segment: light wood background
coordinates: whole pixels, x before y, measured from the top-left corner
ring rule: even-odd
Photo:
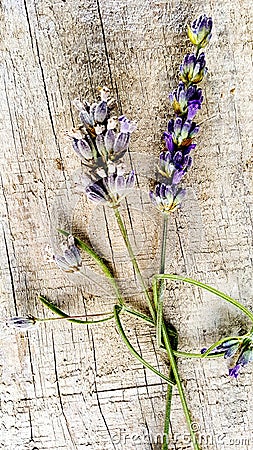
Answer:
[[[190,276],[213,285],[252,308],[252,13],[250,0],[165,1],[145,0],[1,0],[1,108],[0,195],[1,226],[0,231],[1,317],[27,314],[51,316],[36,299],[42,293],[69,313],[82,314],[111,310],[114,301],[111,291],[102,277],[84,256],[84,273],[93,279],[67,276],[45,260],[46,245],[58,246],[57,225],[73,231],[91,244],[110,261],[130,304],[144,306],[111,211],[103,208],[94,208],[72,190],[73,182],[81,166],[64,135],[79,119],[72,105],[73,98],[97,99],[97,87],[105,84],[112,88],[121,111],[139,123],[125,162],[136,167],[139,184],[122,212],[146,279],[150,279],[158,269],[159,255],[160,217],[149,203],[147,194],[161,146],[161,136],[171,112],[167,94],[176,86],[179,66],[184,54],[191,48],[186,36],[186,24],[202,13],[212,16],[214,21],[213,37],[207,52],[209,74],[203,86],[205,101],[198,119],[202,124],[194,157],[194,166],[183,182],[189,189],[188,199],[181,211],[170,218],[166,271]],[[166,385],[132,358],[120,340],[113,323],[89,327],[61,322],[54,324],[45,324],[26,333],[19,334],[1,325],[1,416],[0,447],[9,450],[67,450],[89,448],[93,450],[159,449],[156,442],[163,429]],[[237,381],[228,377],[228,365],[223,359],[216,361],[182,361],[179,365],[187,396],[204,450],[253,450],[252,406],[252,365],[244,369]],[[178,329],[181,349],[198,351],[223,336],[248,329],[247,319],[212,295],[172,282],[167,289],[166,314]],[[161,355],[155,349],[154,330],[132,319],[124,321],[130,339],[144,357],[163,371],[167,370]],[[171,423],[173,436],[169,449],[190,449],[189,438],[179,399],[175,390]]]

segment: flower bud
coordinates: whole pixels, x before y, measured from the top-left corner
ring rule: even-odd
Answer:
[[[36,322],[36,319],[32,316],[26,316],[22,317],[12,317],[7,319],[6,321],[6,325],[10,327],[22,330],[26,330],[34,326]]]
[[[188,26],[188,36],[192,43],[200,48],[204,48],[209,42],[211,38],[212,22],[212,18],[208,18],[206,17],[208,16],[205,15],[201,16],[192,22],[191,26]]]

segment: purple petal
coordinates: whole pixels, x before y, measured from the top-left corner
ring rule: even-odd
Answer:
[[[95,121],[99,123],[103,123],[107,116],[107,103],[106,101],[102,101],[96,106],[94,114]]]
[[[164,132],[164,136],[166,147],[169,152],[173,152],[174,148],[174,145],[172,135],[166,132]]]
[[[69,265],[64,257],[59,255],[54,255],[53,258],[58,267],[63,270],[68,272],[72,272],[72,271]]]
[[[238,364],[237,365],[230,369],[229,370],[229,374],[230,376],[235,378],[236,380],[238,377],[241,366],[242,365]]]
[[[176,170],[173,175],[173,182],[172,180],[173,185],[178,184],[181,180],[185,172],[184,170],[179,170],[181,171]]]
[[[107,152],[111,152],[113,149],[116,137],[116,136],[115,132],[111,129],[108,129],[105,135],[104,141]]]
[[[200,106],[199,102],[196,101],[189,104],[188,109],[187,116],[187,120],[191,121],[195,116],[197,112],[200,108]]]
[[[130,139],[130,134],[129,132],[127,133],[120,132],[117,137],[113,148],[115,153],[126,151],[128,147]]]
[[[96,203],[101,203],[99,202],[106,203],[107,200],[99,195],[95,193],[91,192],[87,192],[87,198],[92,201]]]
[[[120,195],[124,193],[126,186],[126,181],[124,176],[122,175],[118,175],[120,176],[116,176],[115,181],[115,188],[116,192]]]
[[[129,189],[133,188],[133,187],[135,183],[135,171],[133,171],[135,170],[131,171],[127,178],[126,183],[126,187]]]

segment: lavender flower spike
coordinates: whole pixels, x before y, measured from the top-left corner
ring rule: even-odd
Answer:
[[[209,42],[211,38],[212,22],[212,17],[208,18],[206,17],[208,16],[205,15],[201,16],[192,22],[191,26],[188,26],[188,36],[192,43],[200,48],[204,48]]]
[[[252,336],[250,337],[246,337],[243,342],[242,345],[242,349],[238,359],[237,360],[236,364],[233,368],[229,369],[229,375],[235,378],[237,378],[238,377],[240,368],[245,366],[249,363],[253,361],[253,340]]]

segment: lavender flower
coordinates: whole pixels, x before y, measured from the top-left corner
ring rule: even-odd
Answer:
[[[6,325],[13,328],[24,330],[26,330],[34,326],[36,322],[36,319],[32,316],[28,315],[30,316],[16,317],[12,317],[7,319],[6,321]]]
[[[246,338],[245,338],[241,345],[241,350],[238,358],[234,367],[230,369],[229,370],[229,375],[232,377],[237,378],[239,374],[240,369],[245,366],[249,363],[253,361],[253,337],[251,336]]]
[[[167,185],[163,183],[158,183],[155,188],[155,192],[151,191],[150,194],[150,198],[152,202],[162,213],[167,214],[174,211],[179,208],[182,201],[184,197],[186,192],[184,189],[178,188],[174,185]]]
[[[163,212],[171,212],[176,210],[180,205],[185,195],[185,190],[177,187],[186,173],[192,165],[192,158],[189,153],[197,146],[192,141],[200,129],[193,120],[196,114],[201,107],[203,100],[202,90],[196,86],[203,78],[207,72],[204,52],[199,55],[199,50],[207,44],[211,37],[212,20],[202,16],[194,22],[188,32],[191,40],[197,47],[196,54],[187,54],[184,59],[180,67],[180,75],[181,79],[176,90],[169,96],[176,117],[168,121],[168,129],[164,133],[163,137],[165,142],[166,150],[160,154],[159,160],[157,176],[159,183],[156,185],[155,192],[150,192],[151,201]]]
[[[109,206],[116,207],[120,202],[127,194],[133,187],[135,182],[135,174],[132,170],[127,177],[120,173],[120,171],[116,171],[116,172],[95,182],[91,184],[86,188],[86,192],[88,199],[96,203],[108,203]]]
[[[198,46],[198,48],[204,48],[209,42],[211,38],[212,22],[212,18],[208,18],[206,17],[208,16],[205,15],[201,16],[192,22],[191,26],[188,26],[188,34],[189,38],[194,45]]]
[[[202,53],[198,57],[193,54],[187,54],[184,59],[183,62],[180,67],[180,76],[182,81],[187,84],[191,83],[198,83],[202,81],[207,72],[207,68],[205,66],[206,64],[205,59],[205,55],[206,54]]]
[[[76,247],[73,236],[70,235],[68,238],[68,242],[67,247],[64,252],[63,255],[53,255],[53,259],[59,268],[66,272],[72,273],[78,271],[79,271],[80,268],[82,264],[81,256],[78,248]]]
[[[199,109],[201,108],[201,104],[203,100],[202,91],[201,89],[198,89],[196,85],[192,85],[186,88],[183,82],[179,82],[178,87],[173,93],[168,96],[172,104],[175,114],[181,116],[186,116],[186,120],[192,120],[196,114]]]
[[[100,125],[95,127],[96,137],[96,145],[99,154],[107,160],[115,161],[121,158],[124,154],[129,146],[130,138],[131,133],[136,129],[136,125],[124,116],[120,116],[118,120],[120,124],[120,132],[116,135],[115,130],[117,125],[117,121],[115,117],[108,119],[107,127]]]
[[[76,153],[81,159],[82,161],[86,162],[90,162],[93,160],[94,156],[94,147],[90,138],[88,134],[87,133],[83,133],[81,129],[73,129],[71,133],[67,132],[66,135],[71,139],[73,148]]]
[[[246,334],[248,335],[242,336],[229,338],[221,344],[216,347],[209,353],[210,355],[215,354],[224,354],[224,358],[233,358],[237,353],[238,355],[236,361],[235,366],[229,369],[229,375],[235,378],[237,378],[239,374],[240,369],[248,364],[248,363],[253,361],[253,336],[250,334]],[[201,351],[202,355],[208,350],[204,347]]]

